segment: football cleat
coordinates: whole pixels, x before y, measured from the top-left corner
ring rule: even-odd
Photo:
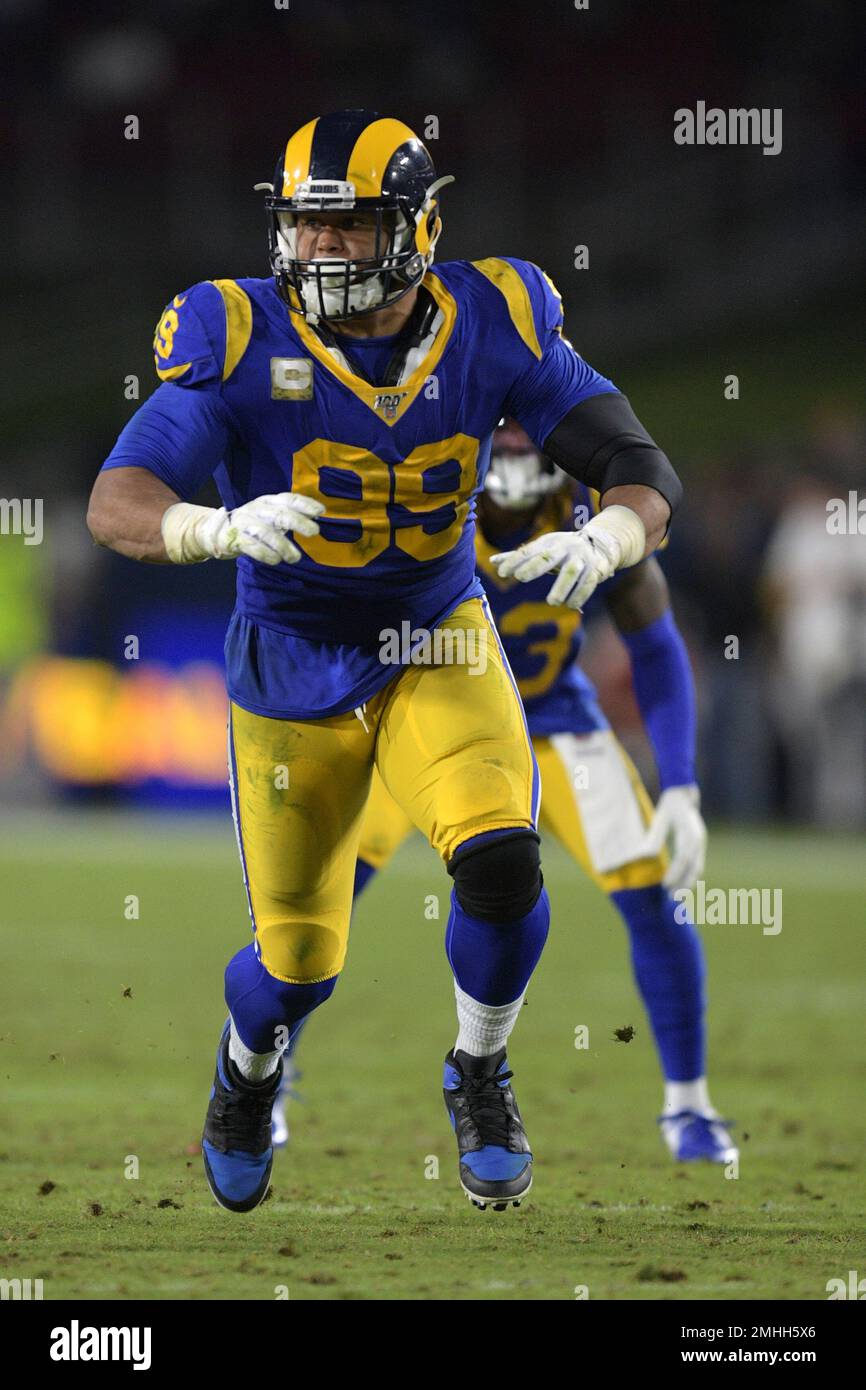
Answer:
[[[271,1125],[272,1144],[276,1148],[286,1147],[289,1139],[289,1130],[287,1116],[287,1108],[289,1101],[300,1102],[301,1098],[294,1086],[303,1074],[295,1066],[291,1057],[285,1057],[283,1063],[283,1072],[282,1081],[273,1107]]]
[[[218,1204],[230,1211],[243,1212],[251,1210],[263,1201],[268,1192],[273,1156],[271,1137],[271,1112],[281,1082],[281,1066],[263,1082],[254,1084],[243,1079],[228,1055],[230,1025],[227,1021],[222,1033],[217,1053],[216,1070],[202,1138],[202,1152],[206,1177],[211,1191]]]
[[[739,1150],[730,1133],[731,1121],[689,1110],[685,1110],[672,1115],[662,1115],[658,1121],[665,1141],[674,1159],[679,1162],[686,1162],[703,1160],[723,1164],[736,1160],[739,1156]]]
[[[458,1143],[460,1181],[464,1191],[474,1205],[483,1210],[490,1204],[497,1211],[505,1210],[509,1203],[517,1207],[532,1185],[532,1155],[510,1082],[513,1073],[507,1068],[505,1048],[491,1056],[474,1057],[460,1051],[448,1053],[444,1067],[444,1099]]]

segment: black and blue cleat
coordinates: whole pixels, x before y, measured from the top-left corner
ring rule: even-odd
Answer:
[[[444,1099],[458,1143],[460,1180],[464,1191],[473,1203],[483,1210],[490,1204],[494,1210],[505,1210],[509,1204],[517,1207],[532,1185],[532,1155],[510,1082],[513,1073],[508,1070],[504,1048],[492,1056],[474,1057],[461,1051],[449,1053],[444,1062]]]
[[[250,1083],[241,1076],[228,1054],[229,1026],[227,1022],[221,1036],[216,1058],[216,1071],[201,1144],[207,1182],[217,1203],[229,1211],[249,1212],[263,1201],[268,1191],[273,1159],[271,1132],[272,1108],[280,1087],[282,1065],[262,1083]]]

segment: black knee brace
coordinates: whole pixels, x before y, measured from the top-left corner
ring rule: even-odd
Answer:
[[[469,915],[485,921],[512,921],[524,917],[532,910],[541,893],[543,882],[540,866],[539,836],[529,829],[517,828],[475,847],[471,841],[457,850],[448,865],[448,872],[454,878],[456,895],[460,905]]]

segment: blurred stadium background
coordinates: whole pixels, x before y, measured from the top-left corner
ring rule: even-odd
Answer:
[[[862,97],[863,12],[845,3],[680,0],[498,3],[291,0],[287,9],[214,0],[153,0],[145,6],[2,0],[4,253],[0,262],[2,498],[44,501],[44,540],[0,533],[0,875],[4,883],[4,1072],[9,1104],[0,1164],[6,1274],[46,1276],[46,1297],[272,1298],[275,1282],[290,1281],[293,1298],[568,1298],[588,1280],[592,1298],[825,1298],[825,1280],[862,1264],[862,1055],[862,840],[866,809],[866,539],[828,533],[826,503],[862,486],[866,415],[866,110]],[[153,387],[151,332],[165,302],[198,279],[267,274],[264,213],[251,185],[269,177],[285,135],[317,112],[353,104],[399,115],[421,131],[437,120],[433,159],[459,181],[444,197],[443,259],[511,253],[540,263],[560,288],[574,345],[622,388],[683,475],[687,496],[663,560],[698,679],[701,771],[713,883],[779,886],[785,893],[785,932],[766,938],[757,927],[709,928],[711,1067],[716,1103],[739,1119],[746,1159],[741,1183],[668,1165],[655,1130],[658,1073],[613,912],[553,845],[544,851],[556,922],[515,1051],[541,1159],[536,1202],[518,1224],[480,1227],[455,1190],[436,1072],[453,1023],[440,924],[422,921],[426,894],[448,892],[445,872],[418,840],[360,903],[345,982],[302,1046],[308,1099],[270,1201],[252,1223],[227,1223],[206,1195],[194,1153],[220,1011],[221,968],[249,929],[225,791],[222,637],[233,599],[233,566],[146,567],[93,547],[83,521],[92,479],[126,420]],[[675,145],[672,113],[696,104],[783,109],[783,152]],[[613,723],[653,784],[622,646],[597,613],[585,656]],[[443,1184],[421,1178],[429,1154],[442,1154]],[[593,1050],[574,1051],[576,1022],[592,1028]],[[632,1047],[614,1045],[613,1028],[638,1022]],[[141,1182],[123,1181],[127,1154],[141,1156]],[[123,912],[130,893],[141,897],[141,921]]]
[[[866,244],[866,112],[862,100],[863,16],[852,6],[652,3],[481,5],[292,0],[288,9],[196,0],[138,6],[57,6],[36,0],[6,0],[0,7],[0,45],[6,53],[3,179],[8,197],[0,361],[4,496],[44,499],[44,543],[0,536],[0,800],[38,806],[68,798],[224,804],[221,636],[233,598],[230,566],[208,565],[182,575],[137,565],[93,548],[83,522],[91,479],[125,421],[152,388],[151,331],[165,301],[198,278],[267,273],[263,214],[251,184],[269,175],[284,135],[315,112],[356,103],[396,113],[421,130],[435,117],[434,159],[459,180],[446,196],[443,258],[512,253],[541,263],[563,293],[568,331],[581,352],[622,387],[683,474],[688,494],[664,561],[697,672],[701,713],[700,756],[706,814],[712,818],[862,827],[866,810],[866,545],[827,537],[825,504],[861,481],[866,422],[863,393]],[[753,147],[679,147],[673,141],[673,111],[703,98],[710,104],[783,108],[783,151],[774,158]],[[602,620],[595,622],[587,659],[620,734],[647,769],[624,653]],[[139,660],[124,658],[126,635],[139,635]],[[739,400],[724,398],[728,375],[739,377]],[[575,269],[575,247],[589,247],[589,268]],[[139,118],[138,139],[125,139],[130,114]]]

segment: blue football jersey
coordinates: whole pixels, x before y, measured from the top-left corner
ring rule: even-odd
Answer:
[[[610,726],[601,710],[593,683],[577,664],[584,636],[582,613],[562,606],[550,606],[545,600],[555,576],[547,574],[527,583],[499,577],[491,562],[491,555],[520,546],[548,532],[578,529],[597,511],[598,494],[580,484],[549,495],[527,529],[491,544],[478,526],[476,537],[477,572],[482,581],[497,628],[524,704],[530,735],[543,736],[566,732],[579,734]],[[603,594],[608,585],[601,585],[596,593]]]
[[[294,538],[303,555],[298,564],[270,567],[242,556],[237,563],[237,604],[225,644],[230,697],[252,712],[287,718],[322,717],[356,708],[397,673],[378,659],[383,636],[407,621],[415,628],[435,628],[463,599],[483,593],[475,571],[474,497],[488,465],[492,431],[504,414],[516,417],[539,446],[575,403],[617,388],[588,365],[563,337],[560,296],[542,271],[530,263],[493,257],[479,262],[446,262],[424,276],[423,285],[437,309],[426,343],[411,351],[396,385],[376,386],[352,370],[351,355],[325,343],[300,315],[288,311],[270,278],[201,282],[171,301],[157,327],[154,349],[161,384],[123,430],[104,467],[145,466],[186,500],[212,475],[229,510],[258,496],[292,490],[324,503],[320,535]]]

